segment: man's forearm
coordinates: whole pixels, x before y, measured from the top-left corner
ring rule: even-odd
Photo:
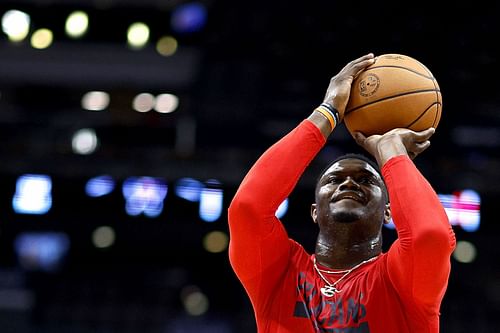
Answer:
[[[389,251],[389,266],[388,270],[392,281],[398,290],[423,306],[428,306],[429,311],[438,311],[435,307],[442,298],[447,282],[450,269],[450,255],[454,247],[454,235],[444,210],[436,194],[430,185],[407,157],[402,156],[389,159],[383,169],[383,173],[389,192],[393,219],[398,232],[398,240]]]
[[[278,206],[291,192],[305,169],[323,146],[326,141],[310,121],[306,120],[266,151],[259,159],[250,170],[242,182],[232,202],[239,202],[244,201],[246,204],[253,203],[258,211],[266,215],[274,211]]]
[[[377,147],[377,154],[374,154],[378,164],[381,168],[386,164],[388,160],[394,157],[402,155],[408,156],[407,150],[402,142],[398,140],[394,140],[383,138],[380,142]]]
[[[231,203],[228,213],[229,227],[231,239],[230,246],[230,258],[233,268],[242,280],[252,280],[268,267],[287,259],[286,254],[288,250],[288,238],[285,230],[274,214],[280,203],[290,194],[304,170],[324,144],[325,140],[318,129],[310,122],[306,120],[286,136],[266,151],[252,167],[243,181]],[[259,294],[258,279],[247,288],[257,288],[253,292]],[[275,268],[272,272],[279,272]]]

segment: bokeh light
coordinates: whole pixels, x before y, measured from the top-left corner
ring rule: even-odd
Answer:
[[[176,110],[179,104],[179,99],[176,95],[170,94],[164,93],[166,94],[161,94],[156,97],[154,108],[157,112],[162,113],[170,113]]]
[[[51,30],[44,28],[40,29],[39,29],[34,32],[31,38],[31,44],[33,48],[38,49],[43,49],[47,48],[51,46],[53,42],[53,33]]]
[[[92,242],[94,246],[101,249],[110,247],[115,243],[115,239],[116,237],[114,229],[108,226],[100,226],[93,231],[92,236]]]
[[[8,10],[2,17],[2,28],[3,32],[7,35],[10,41],[15,42],[19,42],[25,39],[29,33],[31,20],[29,15],[27,13],[17,10]]]
[[[72,143],[73,152],[77,154],[87,155],[93,153],[97,147],[98,143],[98,139],[94,130],[86,128],[85,129],[81,129],[76,132],[73,136]]]
[[[156,47],[157,52],[163,56],[171,56],[176,53],[178,46],[178,42],[176,38],[171,36],[164,36],[158,40]]]
[[[453,256],[458,262],[465,263],[470,263],[474,261],[476,257],[477,253],[476,247],[471,242],[462,240],[457,242],[455,251],[453,252]]]
[[[154,108],[155,104],[155,98],[152,94],[148,93],[140,93],[133,99],[132,106],[135,111],[140,112],[146,112],[150,111]]]
[[[148,43],[150,35],[150,29],[145,23],[141,22],[136,22],[129,26],[127,35],[128,45],[134,49],[138,49],[142,48]]]
[[[227,234],[221,231],[212,231],[205,235],[203,239],[203,244],[206,251],[213,253],[219,253],[224,251],[227,249],[229,242],[229,238]]]
[[[81,103],[82,108],[91,111],[100,111],[104,110],[109,106],[110,98],[109,94],[105,92],[101,91],[90,91],[85,94],[82,98]]]
[[[66,21],[65,27],[65,31],[68,36],[72,38],[78,38],[83,36],[87,32],[89,24],[89,19],[87,13],[80,11],[73,11],[68,17]]]

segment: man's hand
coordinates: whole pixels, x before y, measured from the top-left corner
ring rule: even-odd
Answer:
[[[418,132],[402,128],[396,128],[382,135],[373,135],[366,138],[361,132],[355,132],[353,136],[356,142],[368,152],[375,157],[380,167],[381,167],[392,157],[400,155],[406,155],[413,159],[425,150],[430,146],[430,137],[434,134],[435,130],[433,127],[426,130]]]
[[[370,53],[348,63],[338,74],[331,78],[330,82],[325,95],[324,102],[334,107],[339,112],[340,120],[343,120],[345,109],[349,99],[352,82],[365,68],[374,63],[374,55]]]

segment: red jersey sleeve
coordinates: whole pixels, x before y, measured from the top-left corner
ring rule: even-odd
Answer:
[[[308,120],[304,120],[298,126],[267,150],[258,160],[244,178],[229,207],[228,214],[230,237],[229,256],[232,267],[253,301],[266,297],[271,289],[279,284],[282,276],[287,268],[291,243],[283,226],[275,215],[277,209],[282,202],[289,196],[305,169],[323,146],[327,142],[317,127]]]
[[[389,194],[393,219],[398,234],[398,238],[388,251],[388,272],[391,281],[402,297],[405,302],[412,302],[408,306],[427,312],[438,313],[440,304],[447,286],[450,270],[450,256],[455,246],[455,239],[453,231],[449,223],[446,213],[433,189],[407,156],[399,156],[391,159],[385,164],[382,170]]]

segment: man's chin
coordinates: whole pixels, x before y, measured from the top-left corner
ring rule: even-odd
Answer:
[[[338,211],[333,214],[333,218],[335,222],[342,223],[352,223],[357,221],[360,219],[360,215],[355,212],[351,210],[346,210],[348,211]]]

